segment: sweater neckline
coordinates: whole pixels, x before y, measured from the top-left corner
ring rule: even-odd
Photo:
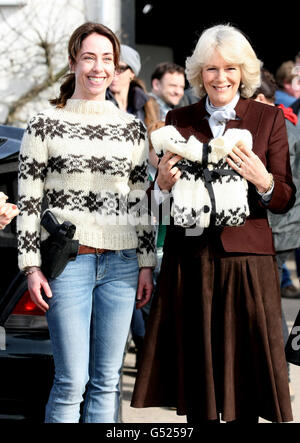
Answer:
[[[110,101],[106,100],[100,101],[89,100],[73,99],[68,99],[64,108],[67,111],[76,113],[87,114],[105,114],[109,112],[115,111],[117,109],[115,105]]]

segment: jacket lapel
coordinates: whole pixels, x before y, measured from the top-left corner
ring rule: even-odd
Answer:
[[[235,108],[236,114],[236,119],[234,120],[230,120],[226,125],[226,131],[227,129],[236,128],[243,128],[245,123],[245,116],[247,112],[249,105],[249,100],[242,98],[240,98]]]

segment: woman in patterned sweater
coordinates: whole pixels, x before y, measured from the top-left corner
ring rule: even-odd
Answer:
[[[119,380],[124,350],[136,297],[139,308],[148,301],[152,291],[152,268],[155,264],[154,234],[151,226],[134,216],[133,206],[138,203],[147,187],[147,169],[148,147],[145,128],[141,122],[104,99],[106,90],[112,81],[119,58],[119,43],[115,35],[105,26],[93,23],[86,23],[73,32],[69,42],[69,60],[71,72],[61,87],[60,98],[50,101],[54,107],[32,117],[24,136],[20,153],[19,172],[19,194],[20,214],[18,220],[19,266],[28,276],[28,286],[32,300],[47,313],[55,365],[55,378],[46,409],[46,422],[75,422],[79,420],[81,402],[87,385],[82,418],[83,422],[116,422],[118,418],[119,398]],[[57,278],[47,280],[41,270],[40,242],[48,236],[40,224],[40,215],[43,198],[47,200],[48,206],[60,222],[67,220],[76,225],[76,237],[80,245],[76,260],[69,263]]]

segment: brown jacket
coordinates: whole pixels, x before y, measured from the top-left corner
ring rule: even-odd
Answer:
[[[241,98],[235,108],[237,119],[229,121],[225,129],[234,128],[247,129],[252,133],[253,141],[253,152],[262,160],[268,171],[274,175],[274,187],[272,198],[267,207],[271,212],[279,214],[287,212],[293,205],[295,200],[295,187],[292,181],[289,157],[289,150],[284,115],[280,109],[248,99]],[[268,223],[266,207],[261,201],[253,185],[249,183],[249,199],[250,215],[243,226],[235,227],[225,227],[221,232],[221,241],[224,249],[228,252],[263,254],[275,254],[271,229]],[[193,135],[203,143],[207,143],[213,136],[210,129],[205,108],[205,98],[196,104],[170,111],[166,119],[166,125],[174,125],[179,132],[186,138]]]

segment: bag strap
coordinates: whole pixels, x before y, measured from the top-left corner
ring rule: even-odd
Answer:
[[[214,169],[212,170],[208,169],[208,156],[211,151],[211,149],[208,143],[204,143],[203,146],[203,156],[202,160],[203,172],[204,183],[209,195],[211,202],[211,223],[215,226],[216,216],[216,202],[215,195],[212,184],[215,180],[223,176],[240,176],[236,171],[227,169]]]

